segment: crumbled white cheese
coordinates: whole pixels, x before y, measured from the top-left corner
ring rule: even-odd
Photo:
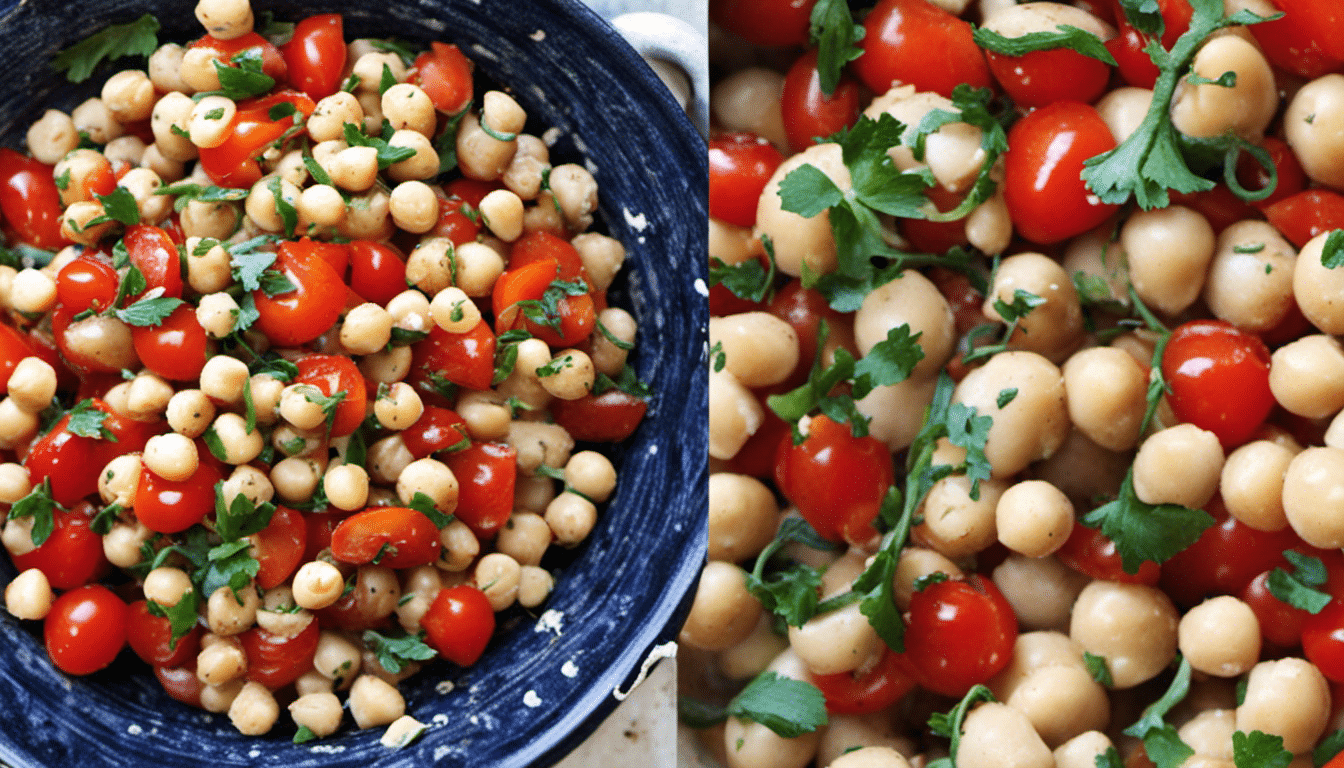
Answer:
[[[561,667],[561,674],[568,678],[573,678],[577,676],[579,669],[572,660],[567,660]]]
[[[523,698],[524,705],[530,708],[535,708],[541,705],[542,701],[541,699],[534,690],[528,690],[525,694]]]
[[[539,617],[534,627],[534,631],[539,632],[552,631],[558,636],[562,635],[562,627],[564,612],[553,609],[548,609]]]
[[[702,278],[696,278],[694,282],[694,288],[697,293],[708,298],[709,294],[709,288]]]
[[[546,38],[546,34],[544,30],[538,29],[529,36],[530,39],[536,42],[543,42]]]

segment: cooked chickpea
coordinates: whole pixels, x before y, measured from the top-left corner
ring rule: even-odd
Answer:
[[[278,188],[280,200],[292,207],[297,203],[300,192],[297,186],[277,176],[267,176],[256,182],[252,187],[244,203],[244,208],[249,218],[259,228],[268,232],[278,232],[285,229],[285,223],[278,209],[276,193]]]
[[[125,130],[110,107],[102,98],[95,97],[87,99],[72,110],[71,117],[77,131],[87,134],[94,143],[105,144],[123,134]],[[145,92],[141,91],[134,103],[127,102],[128,109],[142,109],[145,102]],[[152,88],[148,93],[152,95]]]
[[[854,317],[854,335],[858,350],[864,356],[877,344],[886,340],[890,332],[902,325],[908,325],[910,334],[920,334],[919,343],[924,356],[911,373],[911,379],[932,379],[951,357],[956,341],[951,310],[946,300],[932,282],[914,270],[904,270],[898,278],[875,289],[865,297]]]
[[[1309,178],[1319,183],[1335,188],[1344,187],[1344,148],[1340,128],[1344,123],[1344,75],[1332,73],[1317,78],[1302,86],[1290,100],[1283,118],[1284,136]]]
[[[1235,83],[1229,87],[1215,83],[1192,85],[1186,80],[1178,85],[1171,107],[1172,124],[1183,134],[1194,137],[1212,137],[1231,132],[1251,141],[1259,140],[1279,107],[1278,92],[1273,71],[1257,45],[1235,35],[1213,37],[1204,43],[1192,62],[1192,74],[1211,80],[1217,79],[1228,71],[1234,73]]]
[[[409,346],[402,346],[380,351],[370,355],[366,355],[359,360],[359,367],[361,372],[366,378],[375,383],[392,383],[402,380],[409,374],[412,361],[413,353]]]
[[[318,101],[314,110],[304,126],[313,142],[324,142],[344,139],[344,125],[348,123],[358,125],[363,124],[364,114],[359,101],[353,94],[343,91],[337,92]]]
[[[279,706],[270,690],[260,683],[248,680],[243,686],[240,692],[230,705],[228,711],[230,721],[241,734],[254,736],[265,734],[271,730],[279,716]]]
[[[50,611],[55,595],[45,574],[37,568],[28,568],[18,575],[6,586],[4,595],[6,610],[16,618],[35,621],[43,619]]]
[[[1022,628],[1032,630],[1067,630],[1070,610],[1087,581],[1087,577],[1069,568],[1054,557],[1033,558],[1011,553],[992,573],[992,579],[1012,607]]]
[[[458,481],[449,468],[440,461],[430,458],[423,458],[411,462],[402,470],[396,481],[397,496],[408,505],[417,493],[423,493],[433,502],[436,509],[446,514],[451,514],[457,506],[459,487]]]
[[[575,546],[588,536],[596,523],[596,508],[592,502],[574,493],[561,493],[546,506],[544,517],[554,534],[556,543],[563,547]]]
[[[1086,731],[1104,729],[1110,718],[1110,705],[1106,690],[1094,680],[1088,671],[1075,665],[1049,665],[1030,671],[1005,702],[1010,707],[1024,713],[1048,748],[1054,749]]]
[[[1136,212],[1121,226],[1120,241],[1127,258],[1130,276],[1135,292],[1149,306],[1165,314],[1174,315],[1189,307],[1199,297],[1215,248],[1215,234],[1207,220],[1199,212],[1180,206],[1171,206],[1167,208]]]
[[[193,586],[190,578],[187,573],[177,568],[164,566],[151,570],[145,577],[142,589],[146,599],[154,601],[164,607],[169,607],[177,605],[186,593],[193,591]]]
[[[378,677],[368,674],[364,674],[356,678],[350,690],[348,703],[352,715],[358,727],[362,729],[389,724],[404,714],[405,704],[403,697],[395,687]]]
[[[1249,671],[1259,659],[1261,646],[1261,629],[1256,615],[1247,604],[1232,596],[1223,595],[1209,599],[1188,611],[1180,620],[1178,627],[1178,648],[1196,671],[1220,677],[1235,677]]]
[[[518,562],[508,555],[496,551],[482,557],[478,562],[473,575],[473,582],[486,596],[495,612],[505,610],[516,601],[520,583],[521,567]]]
[[[506,242],[512,242],[520,237],[523,231],[523,219],[524,207],[521,199],[510,190],[492,190],[480,202],[479,209],[484,222],[493,234]]]
[[[1003,491],[995,508],[995,521],[999,541],[1012,550],[1030,557],[1042,557],[1053,553],[1061,547],[1072,532],[1074,525],[1074,507],[1062,491],[1044,480],[1028,480],[1014,484]]]
[[[1273,226],[1264,221],[1248,220],[1232,224],[1220,233],[1202,296],[1213,315],[1249,332],[1264,332],[1277,325],[1288,315],[1293,303],[1293,280],[1296,258],[1294,249]]]
[[[309,458],[293,456],[281,460],[273,465],[269,477],[277,495],[286,502],[297,503],[311,499],[323,474],[321,465]]]
[[[1007,485],[1004,481],[989,480],[979,482],[977,499],[972,492],[972,482],[964,475],[952,475],[938,480],[929,491],[921,508],[924,520],[917,528],[918,534],[934,549],[951,559],[962,558],[982,551],[996,541],[996,508]]]
[[[958,768],[1053,768],[1054,762],[1050,749],[1038,734],[1027,716],[1017,709],[997,702],[988,702],[971,711],[966,717],[957,758]]]
[[[337,688],[347,687],[360,671],[362,664],[362,654],[358,646],[337,632],[325,630],[320,633],[314,656],[313,666],[316,671],[334,682]]]
[[[439,173],[440,158],[431,141],[422,133],[412,130],[397,130],[387,141],[390,148],[409,148],[414,150],[415,154],[409,158],[392,164],[386,170],[388,178],[400,182],[430,179]]]
[[[1060,447],[1069,431],[1069,423],[1062,372],[1055,365],[1035,352],[1002,352],[965,376],[954,391],[953,401],[976,407],[978,414],[991,416],[993,421],[985,447],[985,453],[991,464],[993,477],[1005,477],[1016,473],[1033,461],[1050,457]],[[1017,391],[1012,399],[1000,406],[1000,394],[1009,389]]]
[[[715,84],[711,92],[710,105],[715,120],[727,130],[748,131],[781,148],[788,147],[780,104],[784,75],[765,67],[749,67],[734,73]]]
[[[1288,521],[1295,532],[1310,544],[1324,548],[1344,547],[1344,449],[1321,446],[1307,448],[1291,459],[1284,477],[1282,495],[1283,508]]]
[[[31,413],[39,413],[50,405],[56,391],[57,381],[55,369],[47,362],[36,356],[22,358],[13,370],[6,385],[9,397],[18,408]]]
[[[839,609],[820,614],[810,619],[801,627],[788,626],[790,647],[813,674],[824,675],[853,671],[870,662],[882,651],[883,642],[862,612],[858,603],[852,603]]]
[[[1167,595],[1157,589],[1137,584],[1095,581],[1083,589],[1074,605],[1069,635],[1086,650],[1105,659],[1116,689],[1129,688],[1154,677],[1172,661],[1177,649],[1178,614]]]
[[[1315,419],[1330,417],[1344,408],[1344,349],[1334,337],[1323,334],[1313,334],[1301,337],[1275,350],[1271,357],[1269,384],[1275,400],[1287,410],[1297,415]]]
[[[398,83],[381,94],[381,105],[384,118],[391,123],[393,130],[407,129],[416,131],[432,139],[436,125],[436,114],[434,104],[426,92],[418,86],[410,83]]]
[[[390,386],[386,392],[379,395],[374,403],[374,413],[378,420],[384,427],[394,430],[404,430],[419,419],[424,410],[420,397],[414,388],[407,384],[399,382]]]
[[[76,149],[79,143],[79,137],[72,119],[66,113],[53,109],[48,109],[41,118],[30,126],[26,135],[27,147],[34,158],[45,164],[54,165],[68,153]]]
[[[31,491],[31,484],[29,478],[28,471],[23,465],[11,462],[0,463],[0,503],[11,504],[21,499]]]
[[[532,475],[541,464],[553,467],[562,467],[568,461],[574,446],[574,440],[563,427],[554,424],[515,421],[510,423],[507,441],[516,451],[518,467],[524,475]]]
[[[460,520],[454,519],[451,523],[440,531],[441,550],[439,559],[435,563],[437,567],[452,573],[460,573],[466,570],[475,560],[480,551],[480,543],[470,528]]]
[[[208,645],[203,639],[202,648],[196,659],[196,673],[199,680],[208,685],[221,685],[240,678],[247,671],[247,657],[240,644],[234,638],[217,639]]]
[[[196,103],[188,119],[189,131],[191,142],[200,148],[211,148],[219,146],[231,135],[231,125],[237,108],[233,100],[223,96],[207,96]]]
[[[568,488],[598,503],[606,501],[614,490],[616,481],[616,471],[610,460],[602,454],[589,450],[574,453],[564,467],[565,482]]]
[[[206,616],[211,633],[222,636],[232,636],[242,633],[255,624],[256,613],[260,606],[260,599],[255,587],[251,583],[237,593],[227,586],[217,588],[208,598]]]
[[[1287,527],[1288,523],[1283,504],[1283,488],[1287,470],[1295,454],[1292,450],[1268,440],[1255,440],[1234,450],[1225,461],[1221,475],[1219,489],[1222,499],[1230,514],[1249,527],[1263,531],[1277,531]]]
[[[420,233],[428,232],[438,224],[440,213],[438,198],[430,186],[421,181],[412,180],[399,183],[391,192],[389,198],[389,211],[394,223],[400,228],[409,232]]]
[[[231,40],[242,36],[253,30],[253,16],[249,0],[199,0],[194,11],[197,19],[210,35],[220,40]]]
[[[1023,349],[1039,353],[1058,363],[1080,343],[1084,332],[1082,310],[1076,287],[1060,263],[1042,254],[1028,252],[1006,257],[1000,264],[982,310],[986,317],[993,321],[1003,321],[994,305],[996,301],[1012,302],[1017,291],[1025,291],[1044,301],[1022,317],[1009,342],[1010,348]]]
[[[1296,754],[1310,751],[1324,731],[1330,714],[1331,707],[1328,683],[1317,667],[1304,659],[1290,657],[1274,661],[1262,661],[1252,668],[1248,677],[1243,701],[1236,709],[1236,729],[1248,733],[1254,730],[1283,737],[1283,748]]]
[[[1092,347],[1080,351],[1071,356],[1062,368],[1070,421],[1091,440],[1110,450],[1126,450],[1138,443],[1139,429],[1146,406],[1147,376],[1144,370],[1131,355],[1116,347]]]
[[[126,393],[126,406],[132,415],[138,417],[157,418],[163,414],[174,392],[173,386],[161,377],[147,371],[142,371],[129,382]]]
[[[535,608],[545,601],[553,589],[554,585],[554,577],[547,571],[537,566],[531,565],[522,565],[520,572],[519,585],[517,599],[518,604],[525,608]]]
[[[730,647],[745,638],[755,626],[762,609],[757,599],[748,592],[745,585],[746,573],[736,565],[719,561],[710,561],[703,569],[689,616],[681,630],[680,641],[692,647],[707,650],[721,650]]]
[[[390,52],[368,52],[355,59],[352,69],[352,74],[359,79],[357,90],[364,92],[377,92],[382,80],[385,66],[399,83],[406,79],[406,69],[401,59],[397,54]]]
[[[56,306],[56,281],[44,272],[31,268],[26,268],[19,271],[14,278],[10,294],[10,305],[19,312],[38,314],[48,312]]]
[[[367,469],[372,480],[383,484],[395,484],[404,469],[415,460],[399,434],[394,434],[374,442],[368,449]]]
[[[348,311],[340,328],[339,338],[342,346],[352,354],[359,355],[368,355],[384,349],[390,341],[393,324],[393,318],[387,310],[375,303],[369,302],[359,305]]]
[[[375,147],[354,146],[342,149],[331,158],[326,169],[335,185],[343,189],[354,192],[363,192],[369,190],[377,179],[378,165]]]
[[[591,173],[585,167],[575,164],[563,164],[552,169],[549,179],[551,191],[564,216],[567,225],[572,231],[580,232],[591,227],[598,202],[597,196],[598,192],[597,184]]]
[[[438,327],[450,333],[464,333],[473,329],[481,320],[482,315],[479,308],[461,288],[454,286],[449,286],[437,292],[429,305],[429,313]]]
[[[226,504],[232,504],[234,498],[239,495],[245,496],[255,505],[272,500],[274,496],[274,488],[265,472],[258,468],[247,465],[239,465],[234,467],[228,478],[223,482],[222,495]]]
[[[724,370],[709,373],[708,411],[709,417],[709,453],[712,458],[726,460],[732,459],[747,441],[760,427],[764,420],[764,413],[759,400],[728,371]]]
[[[1097,758],[1105,754],[1107,750],[1113,748],[1113,744],[1106,735],[1098,731],[1087,731],[1069,740],[1055,749],[1054,754],[1056,768],[1095,768]]]
[[[544,367],[536,369],[541,386],[551,395],[561,400],[576,400],[590,394],[594,384],[595,374],[591,358],[583,351],[576,349],[567,349],[559,352],[547,362]]]
[[[1133,487],[1138,498],[1148,504],[1172,504],[1201,509],[1211,499],[1218,489],[1225,457],[1217,436],[1192,424],[1184,423],[1156,432],[1141,445],[1135,458],[1133,472]]]
[[[189,437],[176,433],[153,436],[146,442],[142,456],[142,461],[146,469],[167,480],[178,482],[186,480],[196,471],[199,461],[196,445]]]
[[[141,561],[141,546],[156,534],[141,523],[129,523],[119,522],[114,524],[110,531],[103,536],[102,543],[103,551],[109,562],[118,567],[126,568]],[[4,528],[5,546],[13,553],[8,541],[9,528],[17,521],[13,521]]]
[[[477,180],[488,181],[500,178],[508,167],[517,149],[517,140],[502,140],[491,135],[483,128],[476,114],[469,112],[461,119],[455,139],[455,145],[459,163],[464,176]],[[509,134],[497,134],[504,137]]]
[[[339,728],[343,712],[341,701],[330,691],[303,694],[287,707],[296,726],[305,727],[319,738],[331,735]]]
[[[196,159],[198,154],[197,147],[190,140],[189,125],[191,115],[196,103],[186,94],[178,92],[168,92],[155,103],[151,116],[151,128],[157,153],[168,161],[185,162]],[[195,58],[210,53],[205,49],[193,49]],[[202,90],[214,90],[218,87],[217,83]]]
[[[425,295],[433,296],[452,284],[455,277],[460,277],[460,272],[455,274],[454,267],[458,259],[454,246],[446,237],[430,237],[424,239],[413,249],[406,262],[406,282],[424,291],[417,299],[424,307],[420,314],[424,319],[428,319],[428,300]],[[399,313],[391,308],[391,302],[389,308],[395,319]],[[397,327],[405,327],[398,320]]]
[[[552,532],[542,516],[533,513],[516,511],[512,514],[499,531],[495,544],[496,550],[511,557],[524,566],[538,566],[552,539]]]
[[[771,386],[779,383],[791,375],[799,360],[799,342],[796,330],[785,321],[767,312],[754,311],[710,319],[709,331],[710,344],[721,349],[726,370],[730,371],[744,386],[753,387]]]
[[[543,176],[550,168],[549,151],[546,145],[540,138],[527,134],[518,134],[516,141],[516,152],[501,177],[506,187],[524,200],[535,200],[541,191]]]
[[[473,242],[464,244],[456,249],[452,256],[456,261],[455,284],[469,296],[480,297],[488,296],[495,282],[504,270],[504,261],[499,252],[485,244]]]

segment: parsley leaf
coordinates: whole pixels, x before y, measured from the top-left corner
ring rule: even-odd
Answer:
[[[752,572],[746,577],[746,585],[749,592],[758,599],[764,609],[782,618],[788,625],[800,627],[817,613],[818,593],[821,586],[821,575],[816,569],[801,563],[796,563],[767,575],[766,568],[770,560],[787,544],[795,542],[823,550],[832,550],[834,545],[820,537],[806,520],[791,517],[784,520],[775,538],[758,556]]]
[[[75,405],[68,413],[69,419],[66,425],[66,430],[80,436],[117,442],[116,436],[104,423],[110,414],[94,407],[92,399],[86,398]]]
[[[249,292],[261,289],[261,277],[276,261],[276,252],[258,250],[259,246],[274,242],[274,237],[263,235],[233,246],[229,248],[232,275],[242,286],[244,290]]]
[[[783,677],[772,671],[767,671],[758,676],[731,700],[727,707],[728,714],[762,724],[784,738],[794,738],[817,730],[828,723],[825,705],[825,699],[820,690],[810,683]]]
[[[1312,752],[1312,759],[1313,765],[1319,768],[1327,763],[1344,749],[1344,728],[1332,732],[1321,740]]]
[[[94,195],[103,206],[105,213],[89,222],[86,226],[90,226],[108,220],[113,220],[128,226],[138,224],[140,220],[139,210],[134,196],[126,187],[118,186],[106,195]]]
[[[297,744],[305,743],[319,738],[316,733],[306,726],[299,726],[295,734],[292,739],[292,743]]]
[[[158,47],[157,31],[160,25],[153,15],[146,14],[133,22],[111,26],[60,52],[51,63],[52,68],[59,72],[64,72],[68,80],[73,83],[83,82],[89,78],[96,66],[104,60],[112,60],[129,56],[150,56]]]
[[[57,509],[64,511],[64,507],[57,503],[51,495],[50,477],[46,477],[42,483],[32,488],[29,494],[14,503],[8,512],[7,519],[11,520],[30,516],[34,518],[33,525],[30,536],[33,544],[38,547],[45,543],[54,530],[54,513]]]
[[[318,388],[314,387],[303,392],[306,401],[316,404],[323,410],[326,418],[327,429],[330,430],[334,423],[337,407],[346,399],[347,391],[338,391],[330,396],[324,395]]]
[[[282,179],[278,176],[273,176],[267,184],[267,189],[272,193],[275,209],[283,224],[284,231],[287,238],[293,237],[298,224],[298,215],[295,206],[283,197]]]
[[[1272,595],[1285,603],[1313,614],[1318,614],[1329,604],[1332,598],[1329,594],[1315,588],[1326,584],[1326,568],[1320,559],[1291,550],[1286,550],[1282,553],[1295,567],[1294,573],[1290,574],[1282,568],[1273,568],[1267,580],[1267,588]]]
[[[1344,266],[1344,229],[1334,229],[1328,235],[1323,245],[1321,256],[1321,264],[1327,268],[1333,269]]]
[[[182,299],[164,296],[149,298],[144,298],[124,308],[115,311],[115,315],[128,325],[139,327],[157,327],[179,307],[185,303]]]
[[[444,513],[438,510],[433,500],[425,492],[417,491],[408,503],[407,507],[417,510],[426,516],[437,528],[442,529],[448,526],[454,519],[453,515]]]
[[[1145,749],[1150,759],[1160,768],[1175,768],[1195,752],[1181,740],[1174,727],[1166,723],[1163,718],[1189,693],[1191,673],[1191,667],[1187,659],[1182,657],[1177,671],[1164,695],[1144,710],[1139,720],[1123,730],[1124,734],[1143,740]]]
[[[997,701],[992,693],[983,683],[972,687],[955,707],[948,713],[933,713],[928,722],[928,726],[934,734],[950,739],[949,756],[929,762],[928,768],[954,768],[962,734],[962,728],[965,718],[976,703]]]
[[[769,301],[773,293],[777,268],[773,245],[768,235],[763,235],[762,241],[768,260],[768,268],[762,265],[758,259],[752,259],[736,264],[728,265],[715,256],[710,258],[709,281],[710,287],[722,284],[734,295],[744,300],[760,303]]]
[[[407,635],[395,637],[383,635],[373,630],[366,630],[362,636],[363,640],[377,656],[380,665],[388,672],[394,674],[401,672],[408,662],[429,660],[437,656],[437,652],[425,643],[419,635]]]
[[[1237,730],[1232,735],[1233,756],[1235,768],[1286,768],[1293,760],[1293,754],[1284,748],[1282,736],[1267,734],[1257,730],[1247,733]]]
[[[259,532],[267,527],[275,511],[275,506],[268,501],[256,506],[245,494],[237,494],[226,507],[224,501],[223,481],[215,484],[215,530],[225,542],[231,542]]]
[[[1164,562],[1193,543],[1215,521],[1207,512],[1171,504],[1151,505],[1140,500],[1133,489],[1133,472],[1131,468],[1121,485],[1116,499],[1093,510],[1082,517],[1080,521],[1083,525],[1099,530],[1114,542],[1122,560],[1122,567],[1126,573],[1136,574],[1144,561]]]
[[[201,579],[201,593],[210,596],[221,587],[229,587],[241,605],[242,601],[240,593],[259,574],[260,563],[249,554],[250,542],[246,540],[238,540],[220,544],[207,550],[205,567],[196,574]]]
[[[821,91],[828,96],[834,93],[845,65],[861,56],[864,50],[856,45],[865,35],[864,25],[855,23],[847,0],[818,0],[810,15],[810,40],[817,49],[817,67]]]
[[[345,123],[343,137],[349,146],[367,146],[375,148],[379,170],[384,170],[392,164],[406,160],[416,155],[416,150],[411,147],[394,147],[389,145],[387,140],[379,137],[370,137],[365,135],[358,125],[350,123]]]
[[[1117,63],[1102,41],[1094,34],[1075,26],[1061,24],[1053,31],[1034,32],[1010,38],[984,27],[973,28],[973,40],[981,49],[1010,57],[1019,57],[1031,52],[1064,48],[1113,66]]]
[[[233,56],[231,60],[232,67],[217,60],[212,62],[218,74],[221,88],[218,93],[236,101],[267,93],[275,86],[275,80],[264,73],[262,55],[259,48],[249,48]]]
[[[515,306],[530,320],[553,329],[558,333],[563,333],[562,323],[563,317],[559,304],[566,296],[578,296],[588,293],[589,287],[581,277],[571,281],[558,279],[549,284],[539,300],[525,300],[516,302]]]
[[[1085,651],[1083,655],[1083,660],[1087,669],[1097,683],[1107,687],[1112,687],[1114,682],[1105,658]]]
[[[165,606],[151,599],[147,601],[147,610],[152,615],[168,619],[170,626],[170,633],[169,650],[175,650],[177,641],[189,633],[196,626],[198,619],[199,596],[193,588],[182,594],[179,600],[175,605]]]
[[[175,195],[174,209],[179,212],[185,208],[188,203],[195,201],[204,203],[219,202],[236,202],[245,200],[250,190],[218,187],[213,185],[203,186],[199,184],[186,182],[181,182],[176,184],[160,187],[153,192],[157,195]]]

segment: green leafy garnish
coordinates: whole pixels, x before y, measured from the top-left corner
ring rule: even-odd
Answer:
[[[934,734],[950,739],[949,756],[930,761],[927,768],[954,768],[962,734],[962,727],[966,717],[976,703],[997,701],[991,691],[984,685],[975,685],[969,690],[958,704],[948,713],[933,713],[928,722],[929,728]]]
[[[579,296],[588,293],[589,287],[582,278],[577,278],[572,281],[557,279],[547,286],[539,300],[527,300],[519,301],[515,305],[527,319],[550,328],[563,335],[563,316],[560,309],[560,303],[567,296]]]
[[[725,710],[728,714],[763,725],[784,738],[794,738],[817,730],[828,723],[823,694],[817,687],[807,682],[783,677],[772,671],[767,671],[758,676],[733,698]]]
[[[1191,669],[1189,661],[1182,657],[1176,673],[1163,696],[1144,710],[1139,720],[1124,730],[1125,734],[1142,740],[1148,757],[1160,768],[1175,768],[1195,752],[1181,740],[1173,726],[1165,722],[1163,718],[1189,693]]]
[[[231,60],[232,67],[217,60],[212,62],[218,74],[221,87],[217,93],[237,101],[267,93],[275,86],[275,80],[264,72],[262,55],[259,48],[249,48],[233,56]]]
[[[857,45],[865,35],[865,26],[855,23],[847,0],[818,0],[810,15],[809,30],[810,41],[817,49],[817,68],[821,90],[828,96],[834,93],[839,81],[843,67],[863,54],[863,49]]]
[[[177,641],[189,633],[196,626],[198,619],[199,595],[192,589],[183,593],[177,603],[171,606],[165,606],[151,599],[147,601],[147,610],[152,615],[167,619],[170,624],[170,636],[169,647],[170,651],[175,649]]]
[[[710,259],[709,280],[710,287],[722,284],[734,295],[745,300],[759,303],[768,302],[773,294],[776,271],[776,262],[773,245],[768,235],[763,235],[762,241],[768,260],[768,268],[764,266],[755,258],[729,266],[715,256]]]
[[[1287,604],[1314,614],[1320,613],[1331,601],[1331,595],[1316,588],[1326,584],[1327,572],[1324,563],[1318,558],[1303,554],[1293,550],[1284,550],[1283,555],[1295,568],[1293,573],[1289,573],[1282,568],[1274,567],[1267,580],[1267,588],[1274,597]]]
[[[1323,245],[1321,257],[1321,264],[1327,268],[1334,269],[1344,265],[1344,229],[1335,229],[1330,231]]]
[[[437,528],[442,529],[448,526],[454,519],[454,515],[446,514],[438,510],[433,500],[423,492],[417,491],[406,506],[418,511],[425,515]]]
[[[108,413],[95,407],[92,399],[86,398],[75,405],[68,413],[69,419],[66,425],[67,431],[80,436],[117,442],[117,437],[103,422],[109,417]]]
[[[1344,728],[1332,732],[1324,737],[1315,748],[1312,753],[1312,761],[1315,768],[1320,768],[1344,750]]]
[[[437,652],[423,641],[422,637],[417,635],[387,636],[372,630],[366,630],[362,636],[363,640],[376,655],[379,663],[388,673],[397,674],[411,661],[425,661],[437,657]]]
[[[1087,669],[1097,683],[1107,687],[1113,687],[1114,682],[1105,658],[1085,651],[1083,655],[1083,660]]]
[[[1267,734],[1257,730],[1247,733],[1237,730],[1232,734],[1233,757],[1235,768],[1286,768],[1293,761],[1294,755],[1283,747],[1283,736]]]
[[[59,72],[64,72],[69,82],[78,83],[87,80],[99,63],[129,56],[150,56],[158,47],[157,31],[160,25],[153,15],[146,14],[133,22],[110,26],[61,51],[52,61],[51,67]]]
[[[255,506],[245,494],[237,494],[226,507],[224,500],[223,481],[215,484],[215,531],[226,542],[231,542],[262,531],[268,525],[275,511],[275,506],[268,501]]]
[[[403,161],[415,156],[416,150],[411,147],[391,147],[383,137],[370,137],[364,134],[360,127],[347,122],[344,126],[344,138],[349,146],[366,146],[375,148],[379,171],[383,170],[395,163]]]
[[[34,547],[40,547],[50,536],[54,530],[54,513],[57,509],[64,511],[64,507],[57,503],[51,495],[50,477],[46,477],[41,484],[33,487],[29,494],[14,503],[7,514],[7,519],[11,520],[26,517],[33,517],[33,524],[30,537]]]
[[[116,221],[128,226],[138,224],[140,220],[138,207],[133,194],[125,187],[118,186],[106,195],[94,195],[104,208],[105,214],[88,222],[86,226],[91,226],[108,221]]]
[[[237,202],[246,199],[249,190],[226,188],[210,185],[203,186],[199,184],[186,182],[182,182],[172,185],[160,187],[153,192],[157,195],[175,195],[174,209],[179,212],[184,209],[189,202],[196,201],[204,203],[221,202]]]
[[[1205,511],[1172,504],[1151,505],[1140,500],[1133,489],[1133,472],[1132,467],[1121,484],[1117,498],[1093,510],[1082,517],[1080,521],[1083,525],[1099,530],[1114,542],[1122,560],[1122,568],[1127,573],[1136,574],[1144,561],[1164,562],[1192,544],[1215,520]]]
[[[295,206],[283,198],[282,179],[278,176],[273,176],[267,184],[267,188],[272,194],[275,209],[282,222],[286,238],[293,238],[298,222],[298,215]]]
[[[1008,349],[1010,342],[1022,319],[1037,307],[1043,305],[1047,300],[1018,287],[1014,292],[1011,303],[1007,303],[996,297],[992,305],[996,311],[1007,325],[999,342],[988,345],[974,347],[963,356],[963,362],[967,363],[986,358]],[[989,324],[988,328],[992,331],[996,326]]]
[[[1019,57],[1031,52],[1058,49],[1067,49],[1114,66],[1118,64],[1102,42],[1095,34],[1074,26],[1061,24],[1053,31],[1034,32],[1010,38],[989,29],[981,27],[973,30],[973,41],[984,50],[1011,57]]]
[[[115,311],[115,315],[121,320],[128,325],[139,327],[157,327],[174,312],[177,308],[185,303],[182,299],[165,296],[160,296],[149,298],[143,298],[124,308]]]
[[[806,521],[800,518],[788,518],[783,521],[775,538],[758,556],[753,569],[746,579],[747,588],[758,600],[764,609],[782,618],[787,625],[800,627],[817,613],[818,593],[821,586],[821,574],[816,569],[801,563],[794,563],[783,569],[766,573],[767,565],[783,547],[793,542],[828,552],[836,546],[820,537]]]
[[[293,744],[301,744],[320,738],[311,729],[306,726],[299,726],[292,740]]]

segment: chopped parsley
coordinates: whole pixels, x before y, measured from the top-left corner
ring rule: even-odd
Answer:
[[[51,67],[59,72],[64,72],[69,82],[78,83],[87,80],[100,63],[130,56],[150,56],[158,47],[157,33],[161,25],[152,14],[145,14],[135,21],[123,24],[111,25],[62,51],[52,60]]]

